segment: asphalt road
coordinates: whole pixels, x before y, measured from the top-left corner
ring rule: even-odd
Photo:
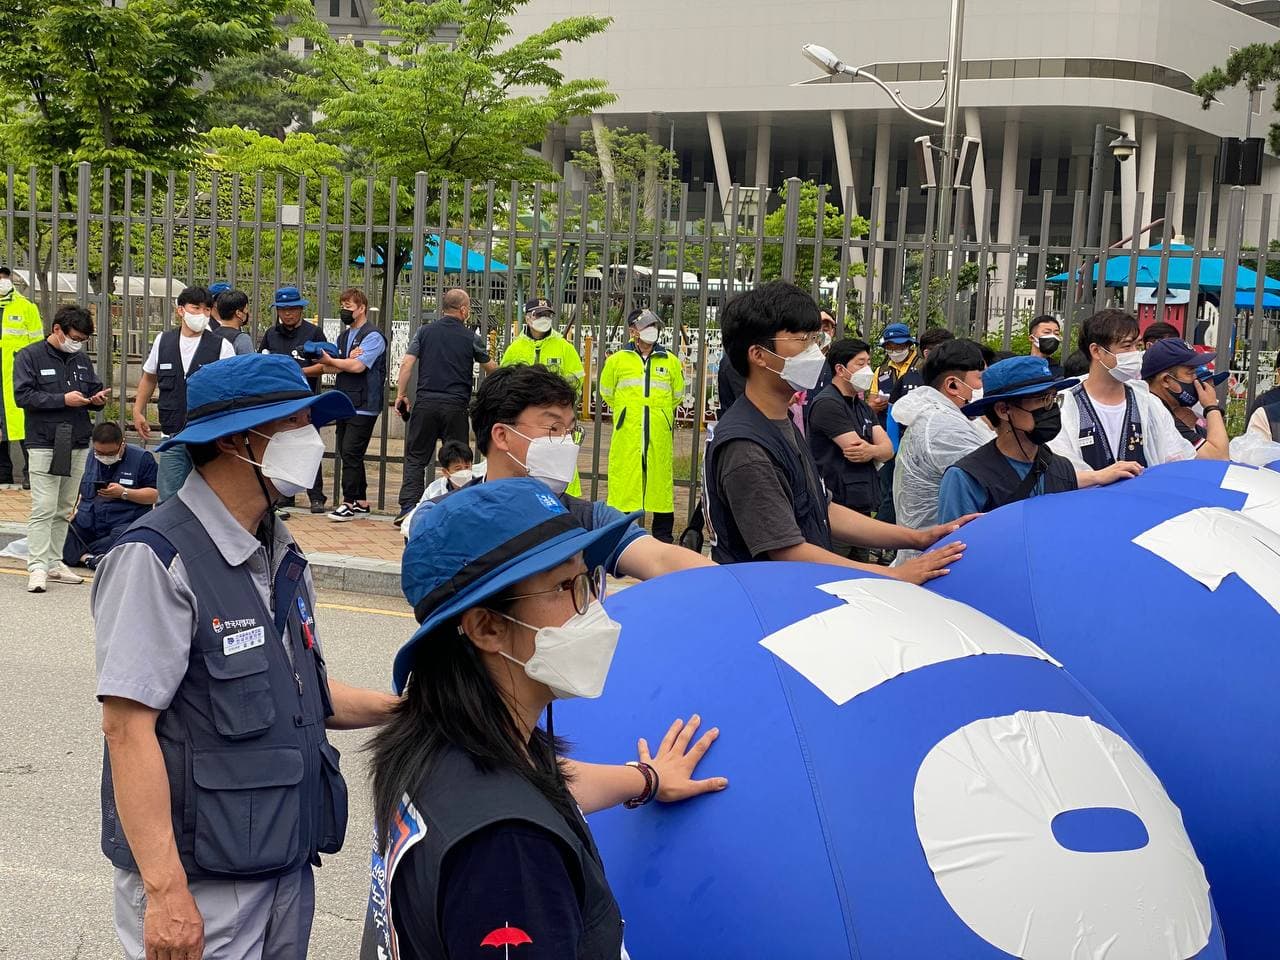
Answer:
[[[111,867],[99,850],[100,711],[94,696],[94,650],[88,586],[51,585],[47,595],[25,593],[25,571],[0,567],[0,958],[17,960],[94,959],[120,956],[111,921]],[[352,800],[346,846],[317,872],[317,909],[311,943],[314,958],[354,957],[359,943],[366,894],[371,820],[364,756],[359,750],[367,735],[357,731],[329,735],[339,749]],[[322,594],[317,618],[332,675],[353,684],[386,689],[392,656],[414,623],[405,608],[389,598]]]

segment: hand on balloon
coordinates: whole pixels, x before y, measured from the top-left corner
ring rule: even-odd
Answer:
[[[962,558],[966,546],[961,543],[952,543],[933,551],[924,553],[897,567],[889,568],[883,571],[884,575],[913,584],[920,585],[949,573],[951,565]]]
[[[674,720],[655,753],[651,755],[647,740],[642,737],[638,742],[639,760],[650,765],[659,776],[658,800],[667,803],[685,800],[705,793],[723,790],[729,785],[725,777],[716,777],[700,780],[691,779],[695,769],[719,734],[718,728],[712,728],[690,745],[701,723],[700,717],[695,713],[687,723],[681,719]]]
[[[917,540],[915,548],[921,550],[926,550],[945,537],[954,532],[981,515],[979,512],[960,517],[952,522],[919,529],[915,531]]]
[[[1139,476],[1143,472],[1143,468],[1140,464],[1130,461],[1118,461],[1096,472],[1098,485],[1103,486],[1122,480]]]

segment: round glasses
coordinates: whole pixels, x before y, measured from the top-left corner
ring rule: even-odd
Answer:
[[[1046,410],[1061,406],[1063,401],[1063,395],[1059,393],[1053,393],[1038,397],[1018,401],[1018,406],[1028,412],[1034,412],[1040,410]]]
[[[567,591],[571,593],[575,610],[579,615],[585,614],[593,600],[603,600],[606,594],[607,576],[604,567],[597,567],[593,571],[580,573],[549,589],[518,595],[512,595],[501,598],[502,603]]]

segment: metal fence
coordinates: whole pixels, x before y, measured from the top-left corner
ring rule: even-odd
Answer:
[[[249,294],[254,339],[271,321],[272,294],[278,286],[298,286],[311,301],[308,314],[336,336],[339,292],[351,285],[366,290],[375,322],[388,334],[392,385],[413,329],[434,315],[439,292],[460,285],[473,296],[473,321],[499,353],[517,333],[526,297],[546,296],[560,311],[561,329],[583,354],[589,375],[582,409],[591,426],[591,465],[583,474],[592,495],[598,495],[608,414],[594,392],[601,360],[626,340],[624,318],[633,307],[650,306],[669,320],[667,336],[686,364],[688,388],[680,411],[689,469],[677,483],[695,488],[705,423],[714,416],[720,308],[732,294],[777,278],[800,282],[833,311],[843,328],[872,341],[886,323],[945,324],[958,333],[993,337],[1007,350],[1032,316],[1051,312],[1063,319],[1065,342],[1084,314],[1101,305],[1123,306],[1153,320],[1182,319],[1189,338],[1208,321],[1209,341],[1236,360],[1236,395],[1248,399],[1272,381],[1276,333],[1261,282],[1251,286],[1237,266],[1267,274],[1271,196],[1262,197],[1257,235],[1243,237],[1244,192],[1228,195],[1227,234],[1210,250],[1209,196],[1200,194],[1191,242],[1175,246],[1170,220],[1120,225],[1118,197],[1104,195],[1100,243],[1086,244],[1087,196],[1077,191],[1068,207],[1049,190],[1030,200],[1014,191],[1012,243],[997,243],[990,226],[1000,201],[990,189],[981,199],[983,230],[972,229],[972,197],[959,190],[952,237],[944,244],[933,237],[938,216],[937,192],[903,188],[888,195],[886,224],[875,220],[884,187],[873,188],[867,224],[853,216],[854,198],[820,187],[806,198],[794,179],[773,198],[774,212],[760,216],[757,191],[734,186],[722,196],[713,184],[660,187],[658,204],[646,203],[644,185],[568,187],[565,182],[533,184],[382,179],[230,174],[209,170],[165,174],[94,169],[85,164],[71,170],[7,168],[0,189],[0,257],[49,319],[60,302],[79,302],[95,310],[100,329],[92,349],[105,382],[116,385],[121,424],[128,420],[130,390],[153,338],[174,321],[174,298],[184,285],[225,280]],[[388,467],[401,463],[391,418],[383,415],[377,452],[377,503],[387,503]],[[1236,324],[1215,324],[1215,299],[1242,305]],[[692,199],[709,216],[691,219]]]

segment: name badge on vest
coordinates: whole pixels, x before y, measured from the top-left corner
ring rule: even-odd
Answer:
[[[117,481],[123,486],[134,486],[134,479],[130,476],[122,476]]]
[[[171,370],[173,367],[172,363],[159,363],[159,370]]]
[[[41,376],[52,376],[56,375],[56,370],[51,368],[49,369],[41,369],[39,372]]]
[[[1079,439],[1079,443],[1081,447],[1089,446],[1093,444],[1096,438],[1091,434],[1084,434]]]
[[[223,638],[223,649],[224,655],[229,656],[251,649],[265,645],[265,629],[261,625],[253,628],[228,635]]]

